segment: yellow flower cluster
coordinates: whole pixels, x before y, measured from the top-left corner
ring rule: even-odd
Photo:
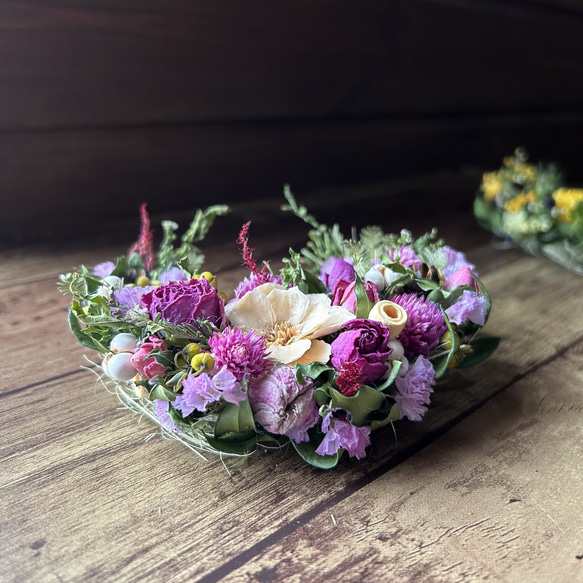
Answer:
[[[484,196],[486,200],[494,200],[503,187],[503,181],[498,171],[492,172],[484,173],[483,178],[483,186]]]
[[[516,213],[523,209],[527,205],[536,201],[537,197],[533,191],[528,192],[519,194],[512,199],[506,202],[504,206],[505,210],[509,212]]]
[[[556,207],[559,212],[559,219],[564,222],[570,222],[572,218],[571,214],[575,207],[583,202],[583,189],[564,188],[560,188],[552,194]]]

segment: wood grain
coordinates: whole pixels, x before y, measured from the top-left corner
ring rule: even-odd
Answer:
[[[369,581],[383,581],[389,563],[397,580],[410,580],[416,572],[438,581],[473,580],[482,573],[510,577],[536,571],[514,561],[514,553],[530,543],[563,559],[576,552],[575,532],[558,509],[561,500],[567,513],[577,509],[572,500],[576,474],[563,451],[580,436],[575,392],[582,372],[576,366],[582,340],[580,309],[581,279],[551,263],[516,251],[496,252],[489,246],[475,245],[475,228],[467,217],[444,226],[458,242],[469,241],[469,257],[479,268],[496,305],[486,331],[503,335],[503,347],[488,363],[455,375],[435,392],[432,410],[421,424],[399,424],[397,444],[390,431],[383,432],[365,464],[346,460],[335,472],[323,473],[307,467],[290,452],[264,454],[243,462],[213,459],[203,462],[181,445],[152,437],[153,426],[118,408],[114,397],[97,384],[91,372],[78,373],[82,351],[68,333],[64,319],[65,299],[57,296],[48,272],[61,268],[66,252],[43,272],[44,255],[39,255],[39,282],[19,282],[0,290],[10,345],[4,349],[0,396],[1,458],[0,495],[0,573],[6,582],[87,581],[261,581],[322,579],[343,570]],[[478,571],[480,543],[491,556],[500,545],[509,553],[497,569]],[[563,473],[564,492],[551,490],[557,499],[551,507],[543,497],[552,474]],[[549,400],[539,436],[531,422],[544,392]],[[553,562],[563,579],[576,575],[577,560],[562,563]],[[535,500],[563,527],[563,534],[556,534]],[[540,388],[529,401],[514,401],[534,384]],[[560,374],[562,390],[550,392],[548,379]],[[256,209],[268,227],[274,210]],[[271,239],[263,234],[257,245],[266,251]],[[529,474],[544,468],[543,483]],[[562,401],[566,415],[553,422]],[[225,257],[225,248],[219,244],[214,257]],[[13,267],[15,282],[26,275]],[[26,359],[25,371],[13,365]],[[510,497],[525,499],[508,505]],[[521,538],[512,540],[514,526]],[[70,262],[80,254],[74,247]],[[239,272],[233,267],[227,279]],[[30,256],[26,272],[35,260]]]

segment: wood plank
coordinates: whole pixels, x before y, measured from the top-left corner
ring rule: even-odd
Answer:
[[[191,3],[184,0],[125,2],[123,8],[110,0],[75,3],[65,0],[0,2],[3,17],[0,68],[0,131],[42,130],[129,125],[190,123],[229,120],[305,119],[326,116],[381,115],[515,109],[542,107],[556,109],[581,105],[583,95],[579,64],[583,55],[582,22],[574,9],[569,13],[535,2],[430,2],[419,0],[384,5],[325,0],[315,4],[304,0],[274,4],[265,0],[248,1],[244,10],[233,0]]]
[[[533,159],[560,160],[572,180],[583,179],[577,153],[582,145],[583,115],[521,115],[438,121],[372,121],[353,123],[314,122],[266,125],[206,126],[0,135],[0,189],[4,209],[0,221],[0,244],[79,237],[101,232],[119,220],[134,219],[139,203],[146,200],[152,213],[169,213],[219,202],[241,202],[278,196],[285,182],[289,182],[298,196],[306,192],[333,198],[334,187],[401,178],[474,168],[474,175],[465,175],[442,203],[451,206],[470,201],[480,182],[480,171],[499,167],[501,157],[522,143],[532,152]],[[429,184],[425,192],[415,192],[419,205],[430,205],[434,194]],[[400,194],[393,192],[393,203]]]
[[[520,380],[421,452],[337,504],[322,505],[318,512],[289,525],[273,545],[245,555],[250,560],[233,572],[221,569],[203,581],[218,580],[219,574],[232,583],[279,581],[400,581],[464,582],[468,581],[541,582],[571,582],[583,580],[581,524],[583,479],[579,468],[583,456],[581,386],[583,382],[583,342],[579,341],[556,359]]]
[[[579,302],[580,279],[549,262],[511,252],[512,263],[488,247],[471,257],[485,266],[485,282],[496,300],[489,331],[504,336],[503,349],[486,365],[458,374],[436,392],[432,411],[421,424],[401,424],[396,446],[390,431],[385,431],[386,447],[376,445],[366,463],[344,462],[334,473],[316,472],[291,454],[262,455],[242,463],[226,461],[230,476],[217,459],[204,464],[184,447],[155,438],[143,445],[142,441],[153,429],[144,422],[138,426],[135,416],[116,410],[114,397],[95,387],[92,375],[74,375],[39,384],[25,390],[0,394],[2,438],[0,442],[0,456],[6,460],[0,484],[0,533],[3,549],[1,568],[7,581],[100,581],[115,573],[116,581],[156,580],[191,581],[198,577],[216,581],[217,548],[228,574],[256,551],[285,536],[289,525],[303,520],[371,483],[457,422],[507,386],[582,339]],[[31,336],[24,322],[8,334],[24,355]],[[10,353],[4,360],[2,375],[18,359]],[[532,317],[539,306],[548,306],[549,312],[541,319]],[[54,320],[46,319],[43,325],[50,331]],[[43,357],[54,354],[49,342]],[[67,335],[64,340],[73,348],[74,340]],[[540,335],[541,323],[545,325],[546,336]],[[46,338],[40,325],[35,333]],[[32,372],[40,380],[47,378]]]

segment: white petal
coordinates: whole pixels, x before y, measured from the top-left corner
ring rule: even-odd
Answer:
[[[276,318],[268,298],[257,288],[246,294],[236,302],[227,306],[225,310],[227,319],[235,326],[246,332],[253,330],[258,330],[261,334],[273,329]]]
[[[302,357],[311,347],[311,341],[307,339],[304,339],[285,346],[275,345],[268,347],[269,351],[269,357],[278,362],[285,364],[293,363]]]

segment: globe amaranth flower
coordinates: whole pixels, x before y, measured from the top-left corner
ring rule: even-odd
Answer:
[[[203,373],[197,376],[191,375],[187,376],[183,383],[183,391],[181,395],[178,395],[172,406],[181,411],[183,417],[186,417],[196,410],[204,413],[208,405],[216,402],[222,399],[227,402],[237,404],[245,400],[246,396],[240,384],[232,373],[223,366],[221,369],[211,374]]]
[[[345,286],[355,281],[356,275],[354,267],[348,262],[342,259],[331,257],[322,264],[320,278],[331,292],[336,287],[337,283],[341,281],[345,282]]]
[[[217,369],[225,366],[235,377],[239,381],[260,376],[271,366],[264,343],[263,337],[251,330],[245,334],[238,328],[227,327],[220,334],[215,332],[208,341]]]
[[[115,268],[115,264],[109,260],[108,262],[104,262],[94,266],[92,269],[92,274],[99,277],[104,278],[110,276]]]
[[[257,273],[251,273],[248,278],[244,278],[234,290],[235,299],[239,299],[252,290],[265,283],[269,283],[282,284],[282,279],[265,270]]]
[[[480,326],[484,326],[487,315],[487,303],[486,298],[472,291],[464,290],[460,299],[445,311],[451,323],[461,325],[469,320]]]
[[[162,318],[174,324],[188,323],[193,324],[199,319],[205,319],[218,326],[222,326],[224,319],[224,303],[214,287],[210,285],[206,279],[200,278],[187,281],[173,282],[159,286],[141,297],[140,304],[148,309],[151,318],[154,318],[157,314],[161,314]]]
[[[167,367],[155,361],[155,356],[151,354],[153,350],[163,351],[168,349],[167,342],[154,336],[150,336],[149,340],[141,344],[137,351],[135,351],[131,358],[131,364],[139,373],[150,379],[156,376],[162,375],[166,372]]]
[[[398,262],[405,267],[412,267],[416,272],[421,266],[422,262],[411,246],[404,245],[397,249],[388,249],[386,252],[389,259],[393,262]]]
[[[355,457],[360,460],[366,456],[366,448],[370,443],[370,426],[356,427],[346,420],[334,418],[332,410],[324,416],[322,423],[322,432],[326,434],[315,452],[320,455],[333,455],[337,453],[340,448],[346,449],[350,457]]]
[[[356,363],[360,371],[360,383],[374,382],[382,377],[388,369],[387,361],[391,350],[389,346],[390,331],[387,327],[379,322],[366,319],[354,319],[345,324],[346,330],[340,333],[338,337],[331,343],[332,365],[339,370],[343,364],[350,362]]]
[[[326,363],[330,355],[330,345],[318,338],[339,330],[348,320],[354,319],[354,314],[339,306],[331,306],[330,299],[324,294],[304,294],[297,287],[287,288],[274,284],[266,283],[247,293],[238,301],[228,304],[226,310],[228,320],[244,332],[255,330],[263,336],[270,359],[283,364],[310,363],[315,361]]]
[[[170,430],[178,432],[182,432],[183,430],[182,426],[177,426],[172,419],[169,413],[169,408],[171,405],[168,401],[161,399],[155,399],[155,411],[159,422]]]
[[[441,337],[447,328],[443,314],[437,304],[413,293],[392,296],[391,301],[403,307],[407,313],[407,321],[399,337],[407,357],[415,356],[419,354],[426,355],[437,346]]]
[[[285,435],[293,439],[298,443],[309,440],[307,430],[316,424],[319,417],[318,408],[313,396],[314,385],[311,379],[306,379],[306,384],[302,385],[297,382],[294,368],[284,365],[276,367],[259,379],[251,383],[248,390],[250,404],[255,420],[271,433]]]
[[[397,390],[395,398],[397,404],[400,410],[400,418],[406,417],[410,420],[415,421],[420,421],[426,412],[430,399],[430,395],[433,391],[432,387],[435,380],[435,372],[430,362],[424,356],[419,356],[415,362],[403,377],[397,377],[395,383]]]

